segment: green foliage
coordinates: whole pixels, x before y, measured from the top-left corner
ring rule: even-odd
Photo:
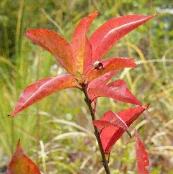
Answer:
[[[87,0],[63,0],[59,1],[55,0],[20,0],[16,1],[6,0],[1,0],[0,3],[0,105],[0,168],[4,161],[5,165],[8,157],[14,149],[16,143],[19,138],[24,142],[24,146],[28,151],[39,163],[43,172],[56,173],[57,168],[59,173],[85,173],[83,174],[101,172],[99,155],[96,151],[96,146],[92,131],[89,126],[90,118],[83,116],[88,112],[85,108],[85,104],[79,94],[76,90],[59,93],[52,96],[29,109],[13,120],[7,116],[11,110],[21,91],[28,84],[41,77],[45,77],[49,75],[54,75],[62,70],[55,66],[55,62],[48,53],[37,47],[29,43],[24,36],[26,28],[49,28],[58,31],[70,39],[73,27],[80,18],[89,12],[97,9],[103,15],[94,22],[92,30],[111,17],[132,13],[149,14],[154,14],[160,9],[169,8],[173,10],[170,0],[160,1],[141,0],[140,2],[131,0]],[[127,70],[118,75],[125,78],[133,92],[140,93],[139,98],[146,103],[151,103],[149,112],[144,115],[145,119],[143,118],[136,123],[136,127],[140,128],[149,150],[153,168],[151,173],[171,173],[171,168],[172,164],[171,157],[173,153],[171,149],[172,137],[171,133],[172,129],[173,97],[173,72],[172,65],[173,61],[172,52],[173,48],[172,43],[173,35],[172,26],[173,28],[172,14],[168,13],[164,13],[158,15],[153,21],[134,32],[120,42],[112,50],[110,54],[114,55],[134,57],[140,65],[132,72]],[[135,169],[135,165],[133,147],[131,143],[123,147],[122,144],[130,143],[128,137],[120,139],[113,151],[110,161],[110,165],[115,174],[127,173],[132,174]],[[110,109],[116,111],[122,108],[119,104],[109,100],[104,99],[100,99],[99,104],[103,109],[98,113],[98,117],[102,115],[105,110]],[[148,136],[145,130],[149,132]]]

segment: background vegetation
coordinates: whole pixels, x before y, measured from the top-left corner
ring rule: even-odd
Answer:
[[[141,0],[139,1],[129,0],[27,0],[1,0],[0,3],[0,173],[4,171],[6,165],[15,147],[17,140],[20,138],[27,153],[37,162],[44,173],[53,174],[61,173],[66,174],[99,174],[103,173],[99,154],[90,124],[90,117],[83,101],[83,96],[76,90],[66,90],[51,96],[38,104],[31,107],[14,119],[7,116],[12,109],[22,90],[30,83],[41,78],[63,72],[63,70],[56,66],[54,58],[48,53],[33,44],[25,38],[24,34],[27,28],[47,28],[55,30],[61,33],[70,40],[70,37],[77,22],[80,18],[92,11],[97,10],[101,13],[92,26],[91,32],[106,20],[115,16],[124,15],[132,13],[147,14],[151,14],[160,13],[157,17],[146,25],[141,27],[122,40],[113,48],[109,54],[116,56],[125,56],[134,57],[139,64],[137,68],[132,71],[126,70],[120,73],[119,77],[125,79],[131,89],[143,103],[150,103],[150,109],[134,124],[140,131],[150,154],[152,174],[173,174],[173,106],[172,108],[173,99],[173,5],[170,0]],[[110,161],[112,172],[114,174],[136,174],[135,161],[134,142],[125,135],[114,146]],[[99,105],[98,118],[106,111],[110,109],[117,111],[128,106],[111,100],[103,99],[99,99]]]

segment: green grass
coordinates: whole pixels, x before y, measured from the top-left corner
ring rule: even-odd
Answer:
[[[0,53],[0,158],[0,166],[7,163],[12,153],[19,138],[20,138],[27,153],[37,162],[44,173],[54,174],[58,173],[73,174],[79,173],[84,174],[95,173],[100,174],[104,172],[101,168],[100,155],[97,149],[96,143],[92,133],[91,120],[80,92],[76,90],[65,90],[53,95],[34,105],[29,108],[14,119],[7,116],[11,111],[21,92],[27,85],[41,78],[56,75],[61,69],[54,66],[55,62],[54,58],[49,54],[31,43],[24,37],[24,33],[27,28],[34,27],[50,28],[60,32],[69,39],[76,23],[79,19],[90,11],[99,10],[101,14],[99,18],[95,21],[90,31],[92,31],[110,17],[132,13],[150,14],[154,14],[158,8],[173,8],[168,2],[143,0],[137,3],[131,0],[121,0],[116,1],[110,0],[95,0],[81,1],[77,0],[65,1],[54,1],[49,0],[43,1],[39,0],[37,3],[33,0],[19,0],[14,4],[9,0],[4,0],[0,2],[0,36],[1,40]],[[150,103],[149,111],[144,113],[142,117],[132,126],[138,128],[147,146],[152,163],[152,174],[166,173],[171,174],[173,171],[171,161],[173,155],[172,140],[173,109],[172,105],[173,101],[173,73],[172,40],[173,36],[171,19],[173,18],[171,14],[163,14],[157,16],[154,20],[136,30],[116,45],[108,55],[134,57],[139,64],[137,68],[133,70],[124,70],[118,76],[125,79],[131,89],[143,103]],[[135,173],[135,161],[134,142],[125,135],[117,143],[114,147],[111,156],[110,163],[111,169],[113,174]],[[99,99],[99,109],[97,115],[100,116],[106,111],[111,109],[117,111],[128,106],[108,99]]]

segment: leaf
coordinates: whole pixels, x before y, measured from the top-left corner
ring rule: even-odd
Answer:
[[[121,128],[126,131],[130,138],[131,136],[132,138],[130,131],[129,133],[128,127],[124,120],[122,119],[121,118],[117,113],[114,113],[115,118],[110,122],[112,122],[119,126]]]
[[[96,80],[91,82],[88,86],[88,87],[87,91],[90,99],[92,101],[97,98],[100,97],[106,97],[111,98],[115,100],[117,100],[128,103],[139,105],[141,105],[141,102],[128,90],[127,86],[123,80],[119,80],[106,84],[108,83],[103,83],[101,84],[96,78]]]
[[[73,73],[74,71],[73,65],[74,59],[72,53],[71,47],[69,43],[61,36],[57,33],[53,31],[45,29],[30,29],[26,32],[26,36],[36,44],[42,47],[47,50],[54,55],[57,60],[68,72]]]
[[[133,59],[129,58],[125,58],[121,57],[122,58],[111,58],[107,60],[103,60],[99,62],[101,63],[103,67],[100,69],[99,70],[92,67],[87,73],[86,75],[87,77],[87,81],[90,82],[90,81],[95,79],[111,71],[118,71],[125,68],[132,68],[136,67],[136,65]]]
[[[10,114],[13,116],[20,112],[29,106],[33,104],[47,96],[53,93],[63,89],[68,88],[77,87],[77,83],[73,76],[68,74],[63,75],[54,77],[50,77],[37,81],[26,88],[21,95],[16,105],[14,111]]]
[[[118,126],[109,121],[99,120],[94,120],[93,123],[95,127],[96,125],[97,129],[101,130],[106,127],[113,126]]]
[[[128,127],[124,121],[125,120],[122,120],[120,116],[116,113],[113,113],[112,111],[108,111],[110,112],[110,114],[114,115],[114,117],[108,121],[102,120],[94,120],[93,123],[97,128],[101,130],[106,127],[111,126],[119,127],[121,128],[128,133],[128,134],[131,138],[131,135],[129,131],[128,132]]]
[[[135,132],[136,148],[136,152],[137,164],[137,168],[138,174],[149,174],[149,159],[148,154],[145,148],[145,146],[141,139],[140,138],[139,134],[136,132]]]
[[[83,73],[83,69],[85,72],[90,63],[91,65],[92,59],[92,57],[91,46],[87,38],[87,35],[86,35],[89,28],[89,27],[94,19],[95,19],[98,14],[97,12],[94,12],[85,17],[82,19],[81,20],[77,26],[73,34],[71,46],[73,51],[73,55],[75,59],[75,70],[81,74]]]
[[[7,170],[6,174],[41,174],[41,171],[40,173],[39,169],[35,163],[29,158],[25,155],[22,148],[20,144],[20,141],[17,146],[16,151],[13,155],[11,160],[7,168]]]
[[[102,120],[94,120],[93,123],[98,129],[102,129],[109,126],[113,126],[117,127],[117,126],[125,130],[125,131],[128,130],[128,127],[124,121],[125,120],[120,119],[122,118],[118,116],[119,115],[111,111],[108,111],[107,114],[112,114],[114,117],[108,121]]]
[[[120,128],[121,127],[110,126],[108,127],[103,128],[100,135],[104,151],[106,152],[104,153],[110,153],[112,147],[116,142],[122,135],[124,133],[124,129]],[[138,118],[140,114],[141,114],[146,110],[148,106],[138,106],[136,107],[127,109],[118,113],[117,113],[121,119],[125,122],[128,127]],[[112,112],[108,112],[104,114],[104,115],[100,120],[106,121],[110,121],[111,120],[115,117],[113,113],[112,115]]]
[[[120,39],[128,33],[144,23],[154,17],[152,16],[134,15],[129,15],[125,16],[122,16],[115,18],[110,19],[97,29],[92,35],[90,39],[90,44],[91,42],[93,52],[92,57],[93,62],[97,61],[95,60],[100,60],[111,47]]]
[[[89,85],[92,85],[90,86],[94,85],[98,85],[98,86],[103,84],[107,84],[109,80],[111,80],[112,77],[116,75],[117,72],[115,71],[110,71],[110,72],[103,74],[105,75],[100,76],[89,83]]]

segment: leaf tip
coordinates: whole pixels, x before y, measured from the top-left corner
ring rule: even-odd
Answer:
[[[31,34],[32,29],[27,29],[25,33],[25,36],[29,38]]]
[[[134,68],[138,66],[137,65],[134,58],[126,58],[127,60],[131,60],[129,62],[129,66],[130,68]]]
[[[19,137],[16,147],[16,153],[20,153],[18,152],[22,153],[23,151],[21,144],[21,141]]]
[[[14,110],[9,114],[7,115],[10,117],[15,117],[17,114],[18,113]]]
[[[96,17],[100,15],[99,12],[95,10],[95,11],[92,12],[88,15],[92,17]]]
[[[6,116],[10,117],[8,118],[12,117],[11,118],[16,116],[17,112],[14,110]]]
[[[25,35],[28,39],[32,40],[33,44],[34,42],[33,37],[34,37],[43,30],[39,29],[27,29],[25,33]]]

